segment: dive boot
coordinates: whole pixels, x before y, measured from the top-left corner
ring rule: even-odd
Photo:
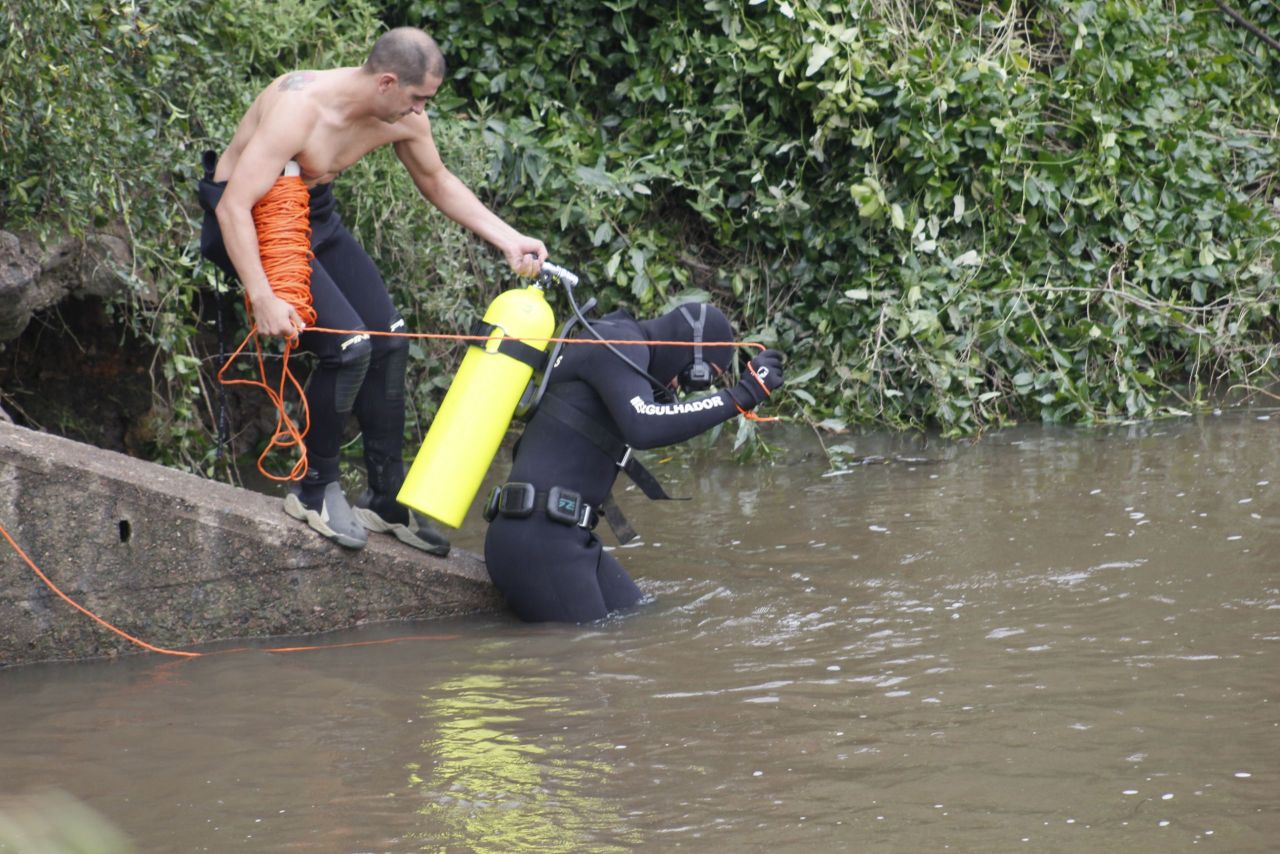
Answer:
[[[379,496],[371,490],[366,489],[356,500],[354,514],[365,527],[374,532],[392,534],[403,543],[437,556],[448,556],[451,544],[445,537],[435,531],[422,515],[384,496]]]
[[[305,504],[297,491],[290,492],[284,502],[284,509],[289,516],[305,522],[322,535],[347,548],[360,549],[366,545],[368,536],[367,530],[355,516],[344,494],[338,481],[331,481],[324,487],[322,499],[317,509],[313,509]]]

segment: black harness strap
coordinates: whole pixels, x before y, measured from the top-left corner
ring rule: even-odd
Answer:
[[[688,500],[674,499],[668,495],[654,475],[650,472],[634,457],[631,447],[610,431],[553,393],[547,393],[543,398],[539,407],[539,411],[586,437],[614,461],[651,500]],[[624,545],[638,537],[635,530],[629,523],[611,494],[601,503],[601,512],[620,543]]]
[[[226,365],[228,344],[224,321],[224,291],[230,288],[228,277],[219,271],[218,282],[215,292],[215,310],[218,345],[218,352],[214,377],[218,378]],[[218,438],[215,457],[216,461],[221,462],[230,437],[229,414],[226,385],[219,380],[215,383],[217,387],[218,410],[217,421]]]
[[[529,366],[536,372],[542,371],[546,363],[547,355],[544,351],[540,350],[521,341],[505,337],[505,331],[499,326],[487,323],[482,320],[476,323],[470,330],[469,335],[492,338],[495,331],[501,331],[503,335],[497,348],[498,352],[522,362]],[[486,342],[471,341],[472,346],[484,348]]]
[[[224,320],[225,308],[225,294],[231,287],[232,278],[219,268],[215,290],[215,319],[218,343],[218,353],[215,372],[215,377],[220,374],[226,364],[228,343]],[[221,196],[221,189],[212,183],[218,157],[214,150],[205,150],[202,154],[203,181],[197,183],[197,193],[200,203],[205,210],[214,211]],[[216,382],[218,403],[217,424],[218,438],[214,460],[221,462],[230,437],[229,414],[226,387],[222,382]]]
[[[539,409],[562,424],[582,434],[613,460],[636,484],[648,498],[655,500],[688,500],[674,499],[668,495],[656,477],[635,458],[631,447],[597,421],[588,417],[575,407],[561,399],[553,393],[547,393]]]
[[[610,493],[600,507],[601,512],[620,544],[625,545],[637,538],[638,534],[625,517]]]

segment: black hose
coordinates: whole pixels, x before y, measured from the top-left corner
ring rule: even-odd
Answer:
[[[605,339],[586,319],[574,298],[573,289],[579,282],[579,277],[571,271],[549,262],[543,262],[542,268],[544,280],[551,278],[560,281],[572,310],[579,321],[591,334],[616,356],[649,381],[664,402],[674,399],[670,388],[647,372]]]

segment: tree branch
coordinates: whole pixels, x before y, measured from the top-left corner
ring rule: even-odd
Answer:
[[[1216,4],[1223,13],[1240,25],[1244,27],[1266,43],[1274,50],[1280,52],[1280,41],[1268,34],[1255,24],[1244,17],[1245,16],[1223,0],[1215,0]]]

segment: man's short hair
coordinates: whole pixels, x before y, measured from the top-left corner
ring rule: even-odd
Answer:
[[[412,27],[397,27],[382,35],[375,43],[363,67],[366,72],[376,74],[389,72],[395,74],[402,84],[415,85],[424,82],[428,76],[441,79],[445,78],[446,68],[444,56],[434,39],[422,30]]]

